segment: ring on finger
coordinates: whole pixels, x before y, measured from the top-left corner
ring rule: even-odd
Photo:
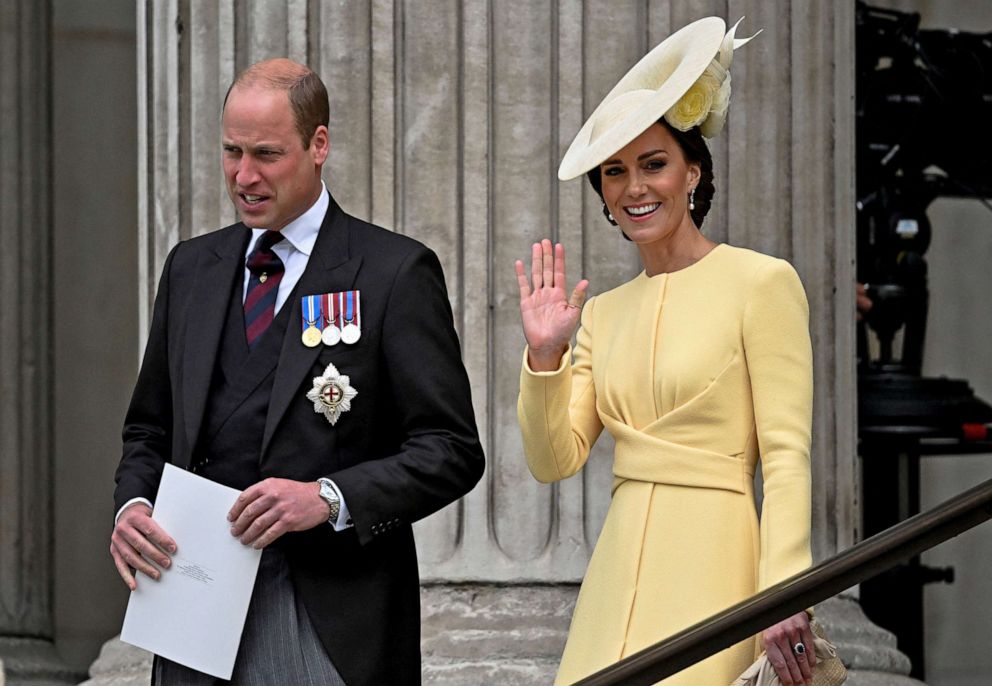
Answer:
[[[805,645],[802,641],[798,641],[792,648],[793,653],[797,656],[804,657],[807,650]]]

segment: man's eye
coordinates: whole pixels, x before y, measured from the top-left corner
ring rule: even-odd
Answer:
[[[224,146],[223,149],[224,153],[229,154],[237,154],[241,152],[238,148],[231,146]]]

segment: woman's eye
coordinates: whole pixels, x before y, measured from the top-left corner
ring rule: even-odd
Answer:
[[[650,160],[646,163],[645,168],[651,170],[659,170],[665,167],[665,162],[661,160]]]
[[[610,167],[603,171],[604,175],[609,176],[614,176],[619,175],[622,171],[622,169],[618,167]]]

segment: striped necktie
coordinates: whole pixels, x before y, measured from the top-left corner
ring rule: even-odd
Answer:
[[[249,349],[253,348],[271,324],[274,318],[278,288],[284,273],[284,265],[280,258],[271,250],[272,246],[285,238],[279,231],[266,230],[258,239],[247,260],[250,277],[244,304],[244,315],[247,341]]]

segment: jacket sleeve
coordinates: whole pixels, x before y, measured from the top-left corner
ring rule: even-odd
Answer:
[[[812,353],[808,325],[808,305],[801,281],[792,266],[782,260],[774,260],[761,269],[746,303],[743,321],[743,340],[752,393],[756,435],[763,479],[763,497],[760,527],[759,591],[765,589],[811,565],[810,539],[811,517],[811,479],[810,456],[812,412]]]
[[[403,440],[397,452],[380,459],[369,460],[327,475],[339,488],[348,505],[360,543],[369,543],[377,531],[413,522],[427,516],[469,492],[484,472],[484,457],[474,417],[469,381],[462,359],[440,263],[433,252],[422,246],[409,254],[397,270],[390,292],[381,334],[381,358]]]
[[[569,365],[570,350],[566,351],[557,370],[550,372],[534,372],[529,368],[527,350],[524,351],[517,408],[527,462],[531,472],[537,480],[546,483],[560,480],[573,475],[580,470],[588,458],[591,448],[603,429],[596,407],[596,396],[591,367],[593,311],[596,303],[594,298],[589,300],[583,311],[574,351],[574,363]]]
[[[117,512],[127,502],[135,498],[143,498],[154,501],[165,463],[171,459],[173,421],[167,338],[169,305],[169,279],[174,257],[179,248],[178,243],[168,255],[164,265],[153,309],[151,326],[143,358],[123,427],[123,453],[115,475],[116,486],[114,497]]]

